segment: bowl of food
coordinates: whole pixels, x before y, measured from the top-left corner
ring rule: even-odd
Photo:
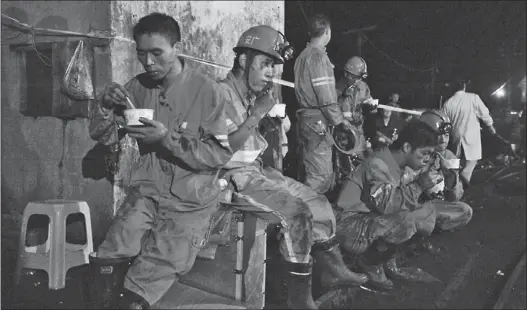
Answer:
[[[447,169],[459,169],[460,167],[460,159],[455,158],[453,159],[444,159],[443,162],[443,167]]]
[[[154,110],[152,109],[127,109],[125,110],[124,111],[124,116],[126,123],[127,126],[132,126],[136,127],[139,126],[143,126],[145,125],[138,120],[142,117],[151,120],[153,120],[154,114]]]

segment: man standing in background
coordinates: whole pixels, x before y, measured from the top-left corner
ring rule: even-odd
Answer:
[[[337,103],[337,95],[335,87],[334,66],[328,58],[325,48],[331,38],[331,25],[329,19],[321,14],[317,14],[309,21],[308,30],[310,41],[297,59],[294,66],[295,80],[295,93],[300,106],[298,113],[298,132],[303,168],[299,169],[302,174],[303,169],[305,178],[304,183],[320,194],[326,193],[331,187],[333,176],[332,156],[333,148],[328,126],[344,126],[344,130],[351,130],[351,124],[343,117],[342,112]]]
[[[456,93],[446,101],[442,109],[451,121],[453,126],[451,140],[450,149],[457,157],[462,159],[463,168],[460,174],[460,178],[465,188],[469,186],[472,174],[478,160],[482,158],[482,154],[480,124],[480,120],[486,125],[490,133],[495,135],[496,131],[493,125],[493,120],[488,109],[477,94],[466,92],[467,81],[459,80],[456,84]]]

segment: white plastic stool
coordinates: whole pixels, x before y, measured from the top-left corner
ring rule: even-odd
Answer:
[[[18,284],[20,279],[20,273],[23,268],[27,268],[44,270],[48,273],[49,281],[49,288],[55,290],[65,288],[66,272],[71,268],[89,263],[89,255],[93,250],[92,231],[91,224],[90,209],[86,202],[82,201],[56,200],[48,200],[39,202],[30,202],[26,207],[23,215],[21,231],[19,243],[19,254],[17,262],[16,275],[16,284]],[[37,214],[40,215],[47,215],[50,220],[48,231],[48,239],[44,247],[39,246],[36,250],[26,246],[27,225],[30,217]],[[87,242],[83,245],[79,245],[66,243],[66,220],[69,214],[82,213],[85,219],[86,235]]]

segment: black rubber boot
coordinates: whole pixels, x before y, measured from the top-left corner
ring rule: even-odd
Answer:
[[[315,267],[318,281],[320,279],[320,290],[325,291],[339,287],[360,286],[368,281],[367,275],[363,274],[359,274],[349,270],[343,260],[343,258],[335,238],[333,238],[328,241],[314,245],[312,249],[311,254],[314,259]]]
[[[427,283],[436,282],[440,282],[440,280],[419,268],[413,267],[401,267],[397,266],[395,257],[391,257],[384,265],[385,274],[390,278],[394,280],[402,280],[416,282],[423,282]]]
[[[391,280],[387,278],[382,264],[375,265],[371,265],[366,262],[365,261],[364,257],[360,257],[357,261],[358,267],[368,276],[369,280],[366,284],[366,286],[371,288],[375,290],[382,290],[386,291],[394,289],[394,284]]]
[[[394,286],[393,282],[387,278],[383,266],[383,264],[395,254],[396,249],[394,245],[388,244],[380,240],[375,240],[368,248],[358,260],[357,264],[362,271],[368,275],[369,279],[366,285],[374,289],[385,290],[391,290]]]
[[[295,263],[285,262],[288,264],[287,283],[287,292],[288,290],[287,303],[289,309],[318,309],[312,297],[312,263],[305,264],[303,263]]]
[[[96,257],[96,252],[90,253],[89,262],[89,274],[87,278],[86,289],[86,301],[90,309],[117,309],[119,306],[119,301],[123,288],[124,278],[134,258],[100,258]]]
[[[119,309],[134,309],[139,310],[146,309],[150,309],[150,305],[144,298],[132,291],[125,289],[125,292],[123,293],[123,297],[121,300]]]

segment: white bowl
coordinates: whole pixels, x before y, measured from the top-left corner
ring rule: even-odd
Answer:
[[[459,169],[460,167],[460,159],[455,158],[457,159],[447,159],[442,161],[444,168],[449,169]]]
[[[145,125],[138,120],[142,117],[151,120],[153,120],[154,114],[154,110],[152,109],[128,109],[124,110],[124,115],[126,122],[127,126],[143,126]]]

